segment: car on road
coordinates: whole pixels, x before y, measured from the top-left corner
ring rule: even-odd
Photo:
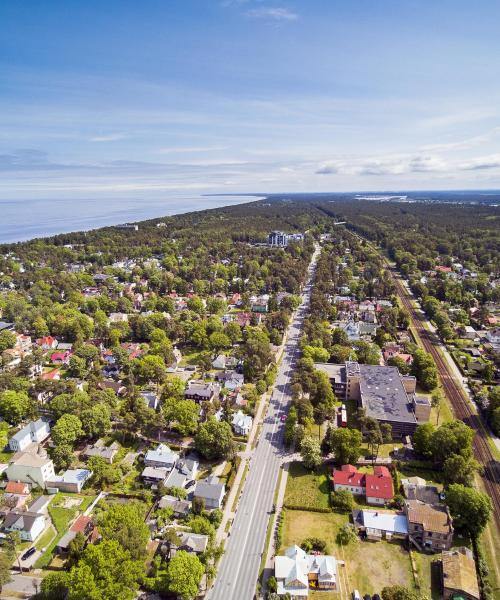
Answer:
[[[36,547],[32,547],[26,551],[21,557],[21,560],[26,560],[36,552]]]
[[[285,422],[287,418],[287,415],[286,414],[282,414],[280,418],[282,422]]]

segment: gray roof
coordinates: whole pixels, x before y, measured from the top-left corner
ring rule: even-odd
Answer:
[[[188,514],[190,507],[190,502],[187,500],[180,500],[174,496],[166,495],[162,496],[158,504],[159,509],[169,507],[173,509],[175,513],[182,514]]]
[[[409,398],[405,390],[397,367],[361,364],[359,367],[361,375],[360,382],[360,388],[363,408],[365,408],[367,416],[380,420],[412,423],[416,423],[416,418],[412,410]]]
[[[179,547],[186,547],[194,552],[200,553],[205,551],[207,547],[209,538],[206,534],[199,534],[188,532],[183,532],[179,534],[180,542]]]
[[[23,521],[23,531],[29,532],[32,528],[36,520],[40,518],[44,518],[43,514],[29,511],[12,511],[6,514],[5,519],[3,525],[4,528],[12,528],[21,518]]]
[[[168,473],[168,469],[164,467],[146,467],[141,474],[141,478],[157,479],[155,480],[161,481],[165,479]]]
[[[199,480],[196,484],[194,490],[194,496],[207,499],[217,500],[221,499],[225,492],[225,488],[224,484],[217,483],[212,480]]]
[[[183,488],[186,483],[187,479],[186,475],[182,473],[175,467],[169,474],[165,482],[165,486],[170,487],[174,487]]]

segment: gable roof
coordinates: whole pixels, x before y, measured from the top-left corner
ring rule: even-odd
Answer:
[[[468,548],[462,547],[448,551],[444,551],[441,558],[442,562],[443,582],[444,587],[467,593],[471,597],[479,599],[480,595],[476,572],[475,562],[472,553]]]
[[[7,493],[15,494],[20,495],[29,495],[29,487],[26,483],[13,481],[9,481],[6,486],[5,491]]]
[[[366,492],[366,496],[371,498],[392,499],[394,495],[392,478],[387,467],[381,466],[374,466],[374,474],[366,474],[365,478]]]
[[[430,531],[440,533],[450,533],[453,529],[451,519],[445,507],[437,505],[431,505],[423,503],[417,500],[408,500],[407,505],[408,522],[421,524],[425,531]]]
[[[365,474],[360,472],[352,465],[342,465],[341,469],[334,469],[333,474],[333,478],[334,484],[339,485],[348,485],[356,487],[365,487]]]

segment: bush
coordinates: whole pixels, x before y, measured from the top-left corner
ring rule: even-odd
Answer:
[[[301,547],[306,553],[310,553],[312,551],[316,551],[322,553],[326,552],[326,547],[327,545],[325,541],[319,538],[313,537],[309,537],[302,542]]]
[[[338,512],[351,512],[354,506],[354,501],[352,493],[346,490],[340,490],[331,494],[331,503],[334,510]]]

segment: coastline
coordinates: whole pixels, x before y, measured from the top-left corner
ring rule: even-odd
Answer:
[[[144,201],[129,199],[103,199],[71,201],[61,200],[42,200],[14,201],[0,200],[0,213],[3,217],[0,221],[0,244],[12,244],[59,235],[83,231],[87,232],[105,227],[110,227],[129,222],[140,222],[194,212],[254,202],[265,197],[250,194],[218,195],[214,194],[209,196],[203,195]]]

